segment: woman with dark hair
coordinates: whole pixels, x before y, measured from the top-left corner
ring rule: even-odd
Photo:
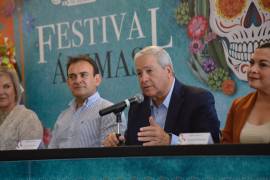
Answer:
[[[0,66],[0,150],[15,150],[18,144],[22,140],[27,140],[42,139],[43,134],[43,130],[42,125],[36,114],[32,111],[28,109],[23,105],[19,105],[22,93],[22,89],[15,69],[12,67],[4,66]]]
[[[249,86],[257,90],[243,97],[237,99],[233,102],[228,114],[226,124],[224,129],[222,133],[222,143],[270,143],[270,43],[266,43],[258,47],[254,52],[251,58],[250,62],[250,66],[247,74],[248,82]]]

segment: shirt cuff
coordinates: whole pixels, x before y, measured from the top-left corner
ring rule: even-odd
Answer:
[[[179,140],[178,139],[179,137],[173,134],[171,134],[171,145],[175,145],[179,144]]]

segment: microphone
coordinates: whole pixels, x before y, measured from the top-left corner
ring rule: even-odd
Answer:
[[[129,104],[135,103],[139,103],[143,102],[144,98],[143,95],[139,94],[136,94],[136,95],[128,99],[126,99],[123,101],[108,107],[103,109],[99,111],[100,116],[103,116],[112,112],[114,113],[118,113],[124,110],[124,108],[128,107],[131,105]]]

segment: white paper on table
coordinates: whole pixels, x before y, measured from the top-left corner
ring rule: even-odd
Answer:
[[[41,139],[38,139],[34,140],[23,140],[19,142],[16,148],[18,150],[27,150],[34,149],[38,149],[41,143]]]
[[[213,144],[213,140],[211,135],[208,131],[207,133],[180,133],[179,136],[179,144],[182,145],[194,145],[199,144],[197,145],[202,144]]]

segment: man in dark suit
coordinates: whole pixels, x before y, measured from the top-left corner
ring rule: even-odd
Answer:
[[[214,104],[214,99],[211,93],[203,89],[184,85],[175,78],[173,67],[169,54],[163,49],[157,46],[148,46],[135,55],[135,65],[140,86],[145,98],[141,104],[134,104],[130,107],[128,115],[128,124],[125,136],[116,137],[115,133],[110,133],[103,142],[103,146],[117,146],[120,140],[125,141],[125,145],[141,145],[145,146],[177,144],[179,133],[211,132],[214,142],[219,142],[219,127],[220,123],[218,120]]]

